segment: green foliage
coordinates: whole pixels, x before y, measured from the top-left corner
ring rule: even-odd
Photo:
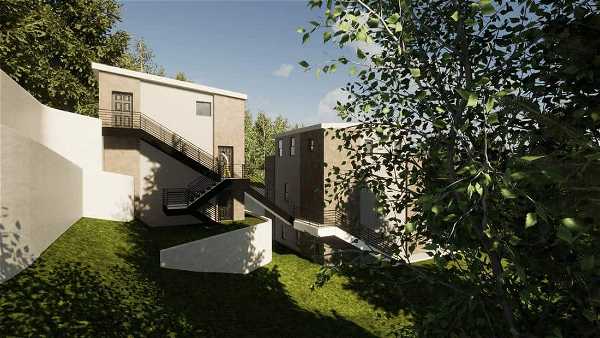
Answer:
[[[341,117],[363,124],[337,132],[354,170],[332,170],[333,197],[342,200],[359,185],[367,185],[376,195],[380,211],[395,226],[404,221],[397,215],[409,208],[409,227],[397,226],[393,236],[404,244],[418,242],[435,251],[436,268],[452,272],[469,294],[459,294],[425,318],[416,318],[415,329],[422,336],[591,336],[600,331],[600,296],[598,260],[600,249],[600,117],[600,38],[600,19],[597,1],[519,1],[515,0],[475,1],[310,1],[308,5],[321,10],[323,20],[302,31],[306,34],[333,29],[333,37],[325,42],[356,49],[347,59],[359,65],[355,79],[344,88],[351,99],[337,107]],[[433,274],[416,275],[415,279],[448,286]],[[324,72],[334,64],[344,64],[339,58],[319,67]],[[363,145],[366,138],[373,140],[374,151]],[[393,279],[388,279],[388,287],[395,287]]]
[[[128,35],[122,31],[115,30],[115,25],[119,19],[120,6],[116,0],[98,0],[86,1],[82,0],[62,1],[36,0],[29,1],[15,0],[2,0],[0,4],[0,68],[36,97],[40,101],[53,107],[90,115],[96,114],[96,82],[91,67],[91,61],[115,65],[122,56],[127,45]]]
[[[192,81],[188,79],[185,73],[181,72],[177,72],[174,77],[176,80],[183,81],[191,82]]]
[[[264,184],[265,157],[274,155],[275,149],[274,137],[292,128],[289,123],[288,120],[280,116],[274,119],[272,119],[263,112],[259,112],[254,120],[251,113],[247,111],[245,115],[245,161],[247,170],[251,181]]]
[[[151,49],[142,37],[131,42],[125,54],[118,60],[116,62],[118,67],[160,76],[165,76],[166,74],[164,67],[155,63],[155,55],[152,49]],[[178,72],[175,77],[177,80],[188,81],[187,78],[183,72]]]
[[[408,320],[402,315],[383,316],[384,312],[358,296],[358,291],[345,289],[350,279],[335,276],[330,283],[319,290],[311,291],[310,286],[320,266],[288,252],[281,252],[276,247],[271,264],[246,275],[211,273],[198,273],[160,268],[159,250],[169,245],[183,243],[221,233],[225,230],[222,225],[198,224],[165,228],[149,228],[138,222],[123,223],[92,219],[81,219],[51,245],[33,265],[10,280],[0,285],[0,331],[2,337],[235,337],[245,336],[266,337],[371,337],[382,336],[397,325],[405,324]],[[257,220],[247,218],[245,223],[252,224]]]

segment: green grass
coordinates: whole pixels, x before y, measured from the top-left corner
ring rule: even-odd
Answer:
[[[384,336],[397,326],[408,323],[401,309],[388,319],[381,307],[350,285],[350,277],[336,276],[323,287],[312,291],[311,287],[320,266],[285,251],[274,252],[272,263],[247,275],[196,273],[159,268],[159,249],[175,244],[202,238],[229,229],[238,228],[244,224],[229,224],[219,227],[190,226],[165,229],[150,229],[137,222],[124,223],[82,218],[50,247],[34,265],[0,287],[0,330],[3,336],[41,336],[54,335],[108,337],[137,336],[160,337],[168,336],[263,337],[363,337]],[[253,224],[260,220],[248,218],[244,223]]]
[[[150,235],[160,249],[162,249],[174,246],[192,241],[227,232],[258,224],[263,222],[261,219],[247,215],[243,221],[225,221],[220,224],[200,224],[177,226],[165,227],[153,229]]]

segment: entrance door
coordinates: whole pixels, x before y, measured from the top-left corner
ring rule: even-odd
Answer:
[[[115,127],[132,127],[133,97],[133,93],[117,92],[112,92],[112,112],[113,120],[112,122]]]
[[[222,177],[232,177],[234,173],[233,168],[234,170],[234,163],[233,161],[234,151],[232,146],[218,146],[218,154],[219,172]]]

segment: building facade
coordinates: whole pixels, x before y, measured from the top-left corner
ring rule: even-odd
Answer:
[[[170,212],[165,205],[165,198],[175,199],[177,194],[173,189],[167,197],[167,189],[187,187],[194,185],[203,192],[215,185],[224,177],[242,177],[244,162],[244,116],[246,95],[234,92],[95,63],[92,66],[98,81],[99,92],[98,110],[103,123],[104,170],[132,176],[134,180],[134,201],[136,217],[151,226],[178,225],[198,222],[189,212]],[[211,199],[221,219],[239,220],[244,218],[243,194],[229,189],[223,189]],[[188,205],[192,203],[189,190],[179,193]]]
[[[385,218],[374,211],[375,199],[370,191],[363,189],[348,192],[347,196],[341,201],[333,197],[333,189],[327,185],[327,179],[334,166],[343,170],[351,170],[350,163],[345,163],[346,153],[338,148],[342,141],[334,137],[336,129],[353,127],[354,123],[324,123],[285,132],[276,138],[276,153],[266,159],[265,170],[265,196],[297,219],[317,225],[345,227],[351,224],[354,229],[345,229],[350,232],[363,234],[367,231],[377,233],[385,224]],[[279,220],[274,219],[273,239],[279,243],[317,261],[321,261],[334,250],[352,246],[328,236],[322,237],[313,236]]]

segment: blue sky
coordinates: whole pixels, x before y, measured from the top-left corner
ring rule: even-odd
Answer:
[[[332,75],[323,75],[319,78],[312,72],[304,72],[297,63],[302,60],[317,63],[339,56],[342,51],[330,45],[324,45],[316,35],[305,45],[301,45],[301,37],[295,30],[301,26],[307,26],[309,21],[315,19],[320,13],[307,8],[305,1],[131,1],[123,1],[122,18],[119,28],[128,31],[136,38],[143,37],[154,51],[157,63],[164,66],[168,75],[172,76],[178,71],[183,71],[193,82],[249,94],[247,107],[252,112],[264,111],[272,116],[281,115],[296,123],[310,124],[320,122],[332,122],[340,120],[330,109],[341,94],[339,90],[350,79],[347,71],[342,68]]]

